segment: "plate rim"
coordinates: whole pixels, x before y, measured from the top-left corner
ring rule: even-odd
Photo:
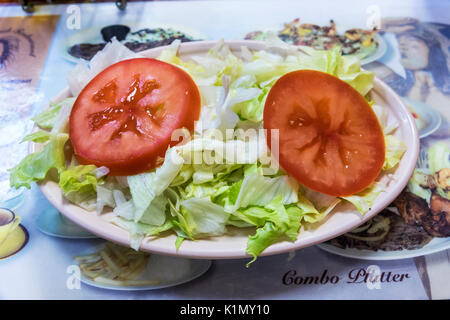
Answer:
[[[390,87],[375,76],[373,91],[381,90],[388,93],[382,97],[389,96],[393,99],[398,110],[404,117],[403,121],[413,142],[408,148],[409,162],[402,163],[404,174],[395,181],[395,192],[390,191],[380,202],[384,203],[382,207],[376,202],[374,206],[380,208],[370,210],[356,223],[349,223],[341,227],[336,231],[325,236],[317,237],[312,236],[293,242],[285,241],[277,242],[266,249],[260,256],[267,256],[296,250],[321,243],[347,232],[368,220],[377,214],[388,204],[394,200],[407,184],[415,168],[419,152],[419,138],[414,119],[401,99]],[[51,192],[51,184],[56,182],[48,180],[38,184],[40,190],[52,205],[66,217],[99,237],[123,245],[129,246],[129,239],[128,232],[97,216],[101,221],[95,225],[89,225],[82,216],[67,209],[65,205],[71,205],[83,211],[83,215],[92,214],[70,203],[62,197],[60,190],[58,195]],[[145,239],[141,245],[140,250],[152,253],[199,259],[239,259],[252,258],[245,252],[245,247],[239,248],[232,248],[216,252],[213,248],[208,251],[182,247],[177,251],[174,244],[171,248],[152,245],[152,240]],[[180,44],[179,53],[190,53],[199,51],[199,47],[206,51],[221,41],[215,40],[187,42]],[[223,41],[234,51],[240,50],[241,46],[246,46],[254,50],[260,50],[266,47],[264,42],[249,40],[227,40]],[[144,56],[157,56],[158,52],[165,50],[168,46],[149,49],[140,53]],[[51,101],[59,101],[71,95],[67,86]],[[123,232],[106,231],[100,226],[104,223]],[[34,153],[39,144],[30,142],[29,151]],[[401,161],[407,161],[405,155]],[[207,238],[213,240],[218,237]]]

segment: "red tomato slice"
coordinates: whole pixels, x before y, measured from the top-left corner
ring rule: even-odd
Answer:
[[[199,118],[201,103],[200,96],[197,86],[188,74],[176,66],[155,59],[145,58],[138,58],[121,61],[105,69],[86,85],[75,102],[70,116],[69,133],[75,154],[80,163],[109,167],[111,175],[132,175],[154,168],[169,146],[177,141],[170,141],[173,130],[184,127],[193,132],[194,122]]]
[[[267,131],[267,143],[272,150],[271,129],[279,129],[279,163],[288,174],[310,189],[334,196],[346,196],[362,191],[372,183],[381,171],[385,157],[385,146],[383,132],[375,114],[365,99],[354,89],[342,80],[325,73],[309,70],[302,70],[289,73],[280,78],[271,89],[265,102],[264,117],[264,127]]]

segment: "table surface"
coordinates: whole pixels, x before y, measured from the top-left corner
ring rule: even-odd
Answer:
[[[305,248],[294,253],[259,258],[249,269],[245,267],[246,260],[216,260],[206,274],[191,282],[171,288],[150,291],[134,292],[105,290],[82,284],[80,288],[70,289],[67,283],[70,276],[69,268],[75,255],[98,244],[101,240],[72,240],[50,237],[39,232],[36,227],[36,218],[51,206],[35,185],[25,193],[23,203],[16,210],[30,234],[30,240],[26,247],[16,255],[0,262],[0,299],[211,299],[413,299],[450,298],[450,288],[448,276],[443,281],[443,287],[434,292],[436,285],[430,284],[436,277],[426,274],[426,263],[431,261],[440,266],[443,275],[449,274],[450,268],[447,252],[435,254],[430,257],[387,261],[371,261],[346,258],[327,253],[316,247]],[[130,3],[125,12],[119,12],[113,3],[91,4],[78,5],[81,10],[81,29],[113,22],[134,21],[180,26],[204,35],[206,39],[242,39],[247,32],[276,26],[300,16],[305,21],[313,21],[319,24],[327,24],[331,18],[338,22],[344,22],[350,26],[365,26],[373,1],[316,1],[307,4],[291,1],[191,1],[187,2],[161,1],[162,2]],[[62,57],[61,52],[66,38],[80,30],[71,30],[67,28],[68,5],[38,6],[35,15],[61,14],[58,22],[29,112],[29,117],[45,107],[49,100],[66,86],[65,75],[75,65]],[[448,23],[449,2],[429,1],[407,1],[401,2],[379,1],[376,7],[383,17],[413,17],[422,21]],[[379,267],[386,277],[378,288],[374,288],[364,282],[361,274],[370,266]],[[299,284],[291,283],[294,274],[299,277],[321,276],[325,273],[329,277],[335,276],[336,283]],[[24,16],[24,12],[16,5],[0,6],[0,17]],[[402,281],[393,281],[393,274],[403,274]]]

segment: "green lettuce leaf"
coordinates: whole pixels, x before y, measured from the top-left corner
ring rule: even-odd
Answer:
[[[55,122],[62,107],[62,104],[58,103],[56,104],[50,104],[50,106],[34,117],[32,119],[39,127],[45,129],[52,129]]]
[[[92,194],[96,193],[96,187],[99,182],[96,176],[96,171],[97,167],[94,165],[79,165],[77,166],[71,167],[61,172],[59,181],[59,185],[64,193],[66,195],[73,192],[86,193]]]
[[[186,238],[181,236],[177,236],[177,238],[175,242],[176,251],[177,249],[178,251],[182,243]]]
[[[230,76],[232,82],[237,79],[240,75],[241,70],[243,63],[241,59],[234,55],[228,45],[226,45],[224,41],[219,41],[219,43],[215,46],[208,52],[208,56],[209,60],[208,62],[210,66],[214,66],[215,70],[215,73],[217,77],[215,85],[222,85],[222,75]]]
[[[404,153],[406,152],[407,148],[403,141],[400,140],[396,137],[392,135],[386,135],[385,138],[386,153],[385,157],[385,161],[383,166],[383,170],[388,170],[395,167],[400,161]]]
[[[168,200],[165,196],[161,195],[154,198],[143,214],[139,221],[145,224],[157,226],[161,226],[165,223],[166,219],[166,211]]]
[[[213,200],[221,195],[226,192],[230,187],[226,183],[226,182],[220,181],[208,183],[198,185],[192,182],[185,187],[183,195],[183,198],[186,199],[194,197],[198,198],[209,197]]]
[[[198,184],[200,184],[208,182],[213,180],[214,178],[214,174],[212,170],[212,167],[203,165],[201,167],[194,171],[192,178],[193,179],[193,183]]]
[[[251,205],[265,206],[278,196],[281,195],[284,204],[290,204],[298,201],[298,197],[297,195],[299,186],[296,181],[288,176],[280,176],[272,178],[263,176],[258,174],[255,174],[244,177],[239,194],[234,205],[234,210],[243,207],[247,207]]]
[[[337,62],[336,68],[332,74],[338,77],[342,80],[346,82],[359,92],[362,96],[366,96],[369,91],[373,88],[374,73],[369,71],[363,70],[361,68],[360,62],[357,57],[349,56],[341,56],[340,53],[334,52],[329,53],[335,55]]]
[[[174,229],[178,236],[180,236],[189,239],[194,239],[194,237],[192,229],[190,225],[189,226],[185,217],[181,212],[181,202],[180,197],[176,194],[177,200],[175,201],[169,199],[169,211],[171,215],[173,220],[172,221],[174,225]]]
[[[242,209],[231,214],[243,221],[254,226],[258,227],[255,234],[249,237],[247,244],[247,253],[253,256],[253,260],[246,265],[248,266],[256,260],[257,256],[263,252],[266,248],[286,236],[291,242],[296,240],[298,236],[302,222],[315,223],[324,218],[342,200],[338,199],[334,199],[330,206],[322,211],[318,211],[310,201],[300,195],[298,203],[285,206],[281,196],[276,197],[273,201],[264,207],[253,206],[246,209]]]
[[[234,111],[243,119],[248,120],[255,122],[261,122],[263,119],[263,114],[265,102],[268,94],[271,88],[272,87],[268,85],[262,88],[262,92],[256,97],[248,101],[242,102],[234,105],[232,109]]]
[[[370,210],[373,204],[381,192],[385,189],[385,185],[383,183],[375,182],[373,184],[363,191],[359,193],[350,196],[342,197],[344,199],[350,202],[357,208],[359,212],[363,214]]]
[[[175,226],[174,225],[171,220],[167,220],[163,225],[159,226],[145,225],[147,224],[137,222],[129,221],[120,217],[116,217],[111,220],[111,222],[120,227],[128,231],[130,238],[130,245],[133,249],[138,250],[142,241],[145,236],[154,236],[171,229]]]
[[[302,57],[298,57],[300,68],[297,69],[310,69],[328,73],[337,77],[349,84],[363,96],[365,96],[373,87],[374,73],[361,69],[360,61],[357,57],[351,56],[341,56],[340,47],[337,46],[328,51],[316,50],[306,47],[302,47],[303,50],[307,52],[310,56]]]
[[[220,164],[221,165],[233,165],[253,164],[257,162],[259,156],[256,142],[258,141],[256,136],[249,141],[237,140],[239,139],[224,141],[218,139],[204,138],[193,139],[186,144],[178,147],[174,147],[168,150],[176,149],[186,163],[197,163],[202,161],[208,165]],[[237,167],[230,167],[234,170]]]
[[[251,261],[247,263],[247,267],[249,267],[265,249],[274,243],[282,235],[282,231],[278,228],[271,222],[267,222],[263,227],[257,229],[255,234],[248,237],[246,252],[254,257]]]
[[[297,223],[291,228],[290,226],[291,220],[284,206],[281,194],[263,208],[259,207],[250,208],[241,212],[251,222],[257,226],[262,226],[257,229],[255,234],[249,237],[248,239],[246,252],[253,256],[253,260],[248,263],[247,266],[254,262],[259,255],[269,246],[279,239],[284,233],[288,232],[289,236],[292,236],[292,232],[293,228],[296,228]],[[295,220],[295,215],[292,210],[293,215],[292,220]]]
[[[341,199],[316,192],[310,190],[302,187],[302,192],[298,194],[299,201],[295,205],[302,210],[302,220],[308,224],[308,228],[312,228],[329,214],[341,201]]]
[[[80,165],[76,166],[70,167],[60,173],[59,185],[67,199],[76,204],[89,211],[97,210],[97,186],[104,183],[104,179],[96,177],[97,167],[93,165]]]
[[[241,75],[250,75],[255,77],[257,83],[260,83],[272,80],[272,79],[277,78],[293,70],[301,68],[298,63],[298,59],[296,57],[294,61],[288,61],[284,59],[279,55],[270,53],[266,51],[256,51],[253,56],[253,60],[243,65]]]
[[[288,228],[285,232],[286,236],[290,238],[291,241],[296,241],[299,234],[301,224],[303,216],[305,215],[305,213],[300,207],[294,206],[290,206],[286,208],[286,212],[289,218]]]
[[[114,197],[113,192],[115,188],[109,185],[108,181],[106,181],[104,185],[98,185],[96,186],[97,198],[97,214],[101,214],[103,210],[104,206],[109,206],[110,208],[114,208],[116,207],[116,203]]]
[[[114,215],[115,215],[127,220],[134,221],[135,207],[133,201],[131,200],[126,201],[121,191],[115,190],[117,191],[113,191],[113,193],[116,205],[113,210]]]
[[[50,140],[52,135],[51,133],[44,131],[40,130],[33,133],[29,134],[22,139],[21,143],[23,142],[30,141],[38,143],[44,143]]]
[[[180,171],[177,176],[173,179],[170,185],[171,186],[178,186],[183,184],[189,181],[193,175],[194,171],[193,167],[190,165],[183,165],[182,169]]]
[[[191,75],[195,79],[197,84],[199,84],[198,79],[205,77],[205,68],[191,60],[189,61],[184,61],[179,58],[178,53],[179,46],[181,42],[176,40],[170,45],[169,48],[161,52],[160,56],[156,59],[169,63],[174,64],[180,67]],[[217,77],[213,77],[215,78],[207,83],[209,84],[210,82],[214,83]]]
[[[29,188],[31,183],[45,179],[50,169],[55,168],[60,174],[65,168],[64,146],[68,138],[68,134],[57,134],[52,136],[49,142],[43,146],[42,150],[36,153],[33,153],[24,158],[18,165],[9,170],[10,174],[10,183],[11,187],[18,188],[22,186]]]
[[[41,128],[46,129],[52,129],[56,125],[60,127],[63,127],[67,121],[70,114],[71,109],[77,97],[71,97],[65,99],[58,103],[51,103],[50,106],[31,119]]]
[[[225,212],[224,208],[212,202],[207,196],[203,198],[190,198],[181,202],[181,212],[185,219],[186,228],[193,237],[213,236],[225,234],[225,228],[229,215],[229,214]]]
[[[177,150],[174,148],[170,148],[166,153],[165,159],[164,163],[153,172],[139,174],[127,177],[127,181],[129,186],[135,208],[134,221],[138,223],[155,197],[163,193],[179,173],[183,166],[183,159],[177,154]]]

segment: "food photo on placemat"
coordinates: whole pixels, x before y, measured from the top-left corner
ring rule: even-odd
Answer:
[[[245,39],[250,40],[264,40],[273,33],[285,42],[292,45],[313,47],[318,50],[329,50],[335,47],[340,47],[342,55],[352,55],[357,56],[363,65],[376,60],[383,56],[386,50],[386,45],[383,38],[379,36],[376,27],[371,29],[353,28],[344,28],[340,24],[338,29],[334,20],[330,20],[329,25],[322,26],[310,23],[302,22],[299,17],[292,21],[284,24],[283,28],[275,27],[262,31],[260,30],[252,31],[245,35]]]
[[[407,187],[395,201],[378,215],[365,224],[351,231],[320,246],[327,251],[339,253],[346,256],[353,256],[366,259],[381,259],[408,258],[427,254],[450,248],[450,208],[449,193],[450,189],[449,170],[450,164],[449,160],[450,152],[447,144],[440,142],[432,146],[427,153],[422,152],[418,163],[419,167],[415,171]],[[344,249],[358,249],[347,251]]]
[[[389,54],[393,56],[398,52],[399,60],[394,62],[387,60],[388,66],[378,62],[369,64],[368,69],[372,70],[392,87],[399,94],[414,117],[421,141],[421,148],[416,168],[406,188],[392,204],[369,223],[319,246],[325,250],[346,256],[367,259],[397,259],[421,256],[450,248],[450,215],[449,186],[449,137],[448,112],[442,104],[447,104],[450,100],[448,89],[449,70],[445,62],[449,52],[445,48],[448,38],[449,25],[430,23],[423,23],[415,19],[399,18],[386,18],[383,23],[385,32],[391,32],[395,41],[388,46]],[[426,87],[420,83],[425,76],[427,83]]]

